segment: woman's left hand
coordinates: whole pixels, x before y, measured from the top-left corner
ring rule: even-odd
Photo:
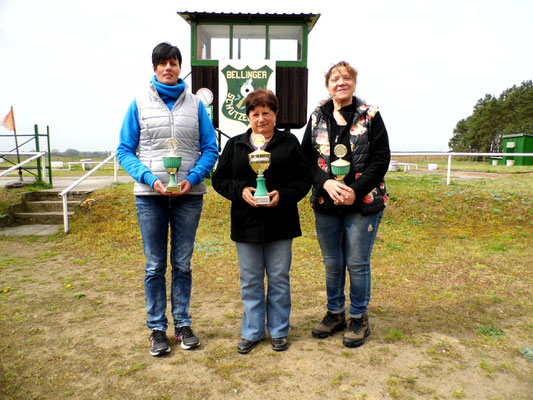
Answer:
[[[278,205],[279,201],[279,192],[276,190],[273,191],[268,193],[268,195],[270,198],[270,200],[269,204],[262,204],[259,206],[268,207],[274,207]]]
[[[185,179],[179,183],[180,188],[181,186],[181,191],[178,193],[176,194],[181,195],[187,194],[190,191],[191,187],[191,185],[189,181]]]
[[[334,202],[335,205],[352,205],[356,199],[355,192],[348,186],[343,183],[337,181],[333,179],[329,179],[324,183],[323,187],[327,192]]]

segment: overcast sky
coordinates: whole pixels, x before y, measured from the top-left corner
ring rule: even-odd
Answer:
[[[253,2],[247,1],[93,0],[0,0],[0,118],[13,106],[18,134],[33,134],[33,125],[38,124],[42,133],[50,126],[52,148],[63,151],[69,148],[92,151],[115,150],[124,114],[135,94],[147,85],[152,76],[151,51],[156,44],[166,40],[180,47],[183,55],[182,78],[190,72],[190,25],[178,15],[177,11],[265,13],[320,13],[320,18],[309,36],[308,64],[309,72],[308,115],[327,94],[324,85],[324,74],[332,63],[345,59],[359,70],[356,94],[380,109],[388,130],[392,151],[446,151],[456,123],[471,114],[476,101],[487,93],[497,95],[507,88],[533,78],[532,30],[533,4],[532,0],[413,0],[277,1]],[[13,138],[0,138],[0,151],[12,150]],[[11,133],[0,126],[0,135]]]

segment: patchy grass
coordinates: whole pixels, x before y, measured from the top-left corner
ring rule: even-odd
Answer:
[[[21,202],[21,197],[24,192],[41,190],[50,188],[50,185],[43,182],[38,182],[31,185],[25,185],[24,187],[11,189],[0,188],[0,216],[7,214],[10,206]],[[18,180],[18,174],[16,180]]]
[[[45,238],[2,238],[0,245],[0,350],[0,397],[16,399],[35,398],[108,398],[171,399],[180,396],[188,399],[219,398],[401,398],[495,398],[524,398],[533,390],[532,365],[526,358],[531,349],[533,301],[531,238],[533,234],[533,177],[528,174],[507,176],[503,179],[456,180],[446,187],[443,176],[394,173],[387,177],[391,201],[383,219],[373,253],[373,293],[369,311],[372,334],[365,345],[355,350],[342,346],[342,333],[321,341],[312,338],[310,331],[325,313],[324,271],[316,237],[312,212],[306,199],[299,204],[303,236],[294,240],[291,276],[293,305],[290,336],[291,346],[287,352],[274,353],[267,339],[245,357],[236,353],[242,309],[240,300],[239,271],[234,243],[229,239],[229,203],[211,190],[206,197],[193,260],[194,283],[191,306],[195,330],[203,341],[199,351],[185,352],[171,339],[172,353],[163,358],[149,357],[144,305],[143,278],[144,259],[131,184],[120,184],[93,192],[93,206],[80,210],[71,221],[69,234]]]

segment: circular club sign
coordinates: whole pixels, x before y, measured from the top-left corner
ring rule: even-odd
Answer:
[[[214,96],[211,90],[207,88],[200,88],[196,93],[196,94],[203,103],[205,106],[209,106],[213,102]]]

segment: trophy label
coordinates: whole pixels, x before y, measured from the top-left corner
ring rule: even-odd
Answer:
[[[181,188],[178,184],[177,186],[168,186],[165,188],[165,192],[168,193],[179,193],[181,192]]]
[[[254,199],[256,203],[256,204],[260,204],[264,205],[265,204],[270,204],[270,197],[268,196],[259,196],[255,197],[254,195]]]

